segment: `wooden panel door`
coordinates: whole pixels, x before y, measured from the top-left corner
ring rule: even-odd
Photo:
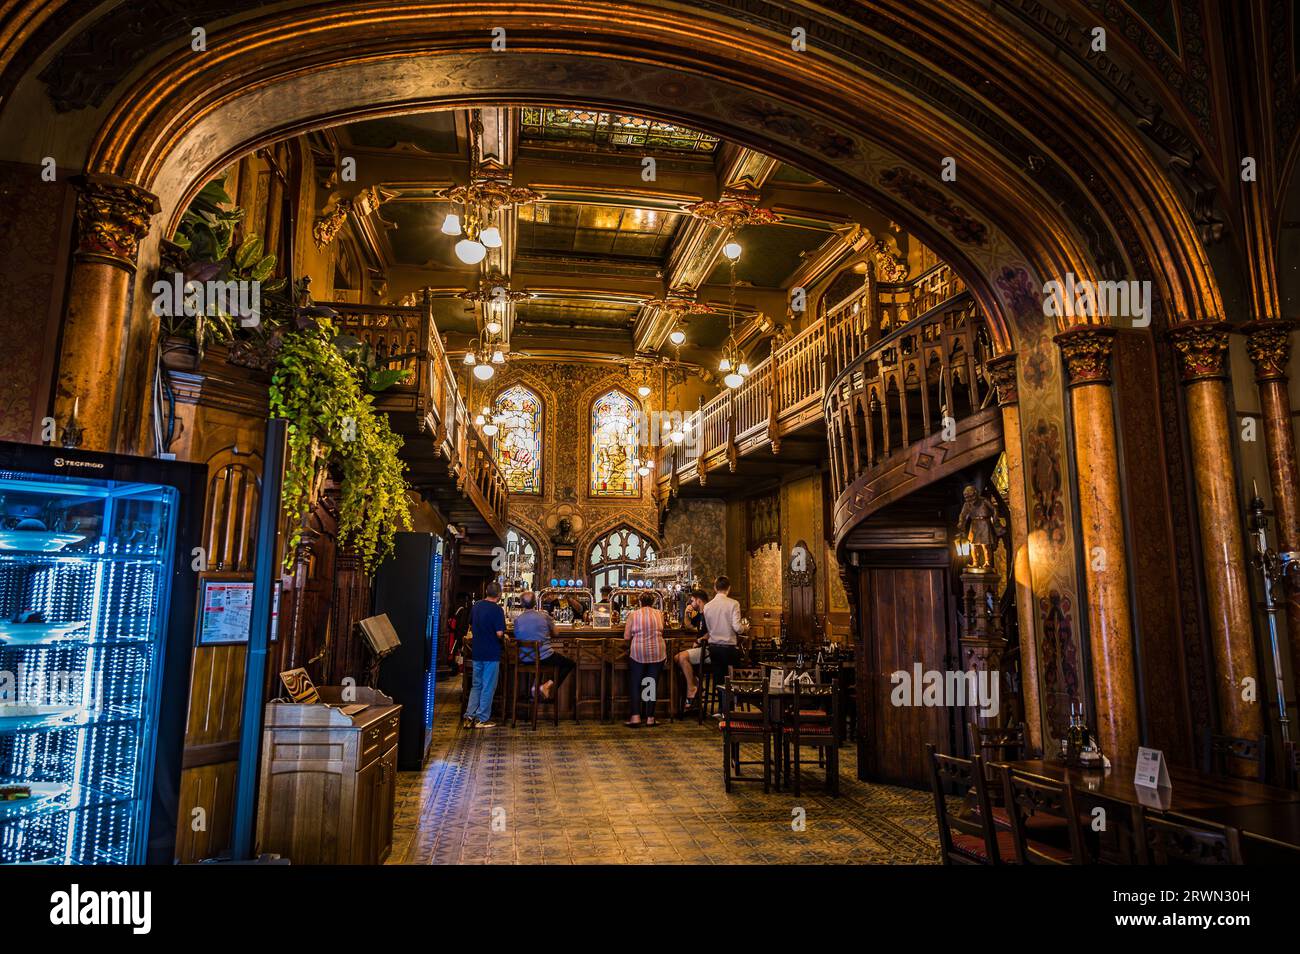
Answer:
[[[917,663],[923,671],[945,671],[956,663],[947,567],[937,566],[908,566],[904,567],[873,567],[861,570],[860,637],[858,648],[859,738],[859,772],[860,778],[924,788],[930,784],[924,744],[933,743],[944,753],[952,750],[954,720],[959,720],[959,709],[892,704],[896,686],[891,675],[902,670],[912,681]]]

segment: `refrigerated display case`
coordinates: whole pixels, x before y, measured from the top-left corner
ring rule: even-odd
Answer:
[[[174,859],[177,805],[186,711],[196,583],[193,548],[199,543],[206,469],[201,465],[0,442],[0,863],[96,864],[169,863]]]

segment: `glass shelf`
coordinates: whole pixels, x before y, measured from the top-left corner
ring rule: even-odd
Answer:
[[[0,802],[0,826],[12,824],[25,819],[35,818],[41,815],[128,802],[132,800],[128,795],[106,793],[84,785],[72,785],[55,797],[37,800],[32,805],[24,805],[25,799],[14,802]]]
[[[0,724],[0,737],[33,733],[49,733],[81,728],[106,726],[122,723],[133,723],[141,721],[142,716],[120,707],[108,707],[110,708],[85,711],[56,720],[27,725],[17,724],[7,727]]]

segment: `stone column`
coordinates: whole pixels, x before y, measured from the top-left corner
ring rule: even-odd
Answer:
[[[1019,634],[1022,705],[1031,748],[1041,753],[1043,738],[1034,600],[1028,546],[1028,514],[1023,465],[1023,451],[1018,403],[1017,356],[1011,352],[988,361],[988,368],[1001,410],[1008,479],[1008,506],[1010,513],[1010,552],[1014,582]]]
[[[1272,544],[1280,552],[1300,550],[1300,473],[1297,464],[1287,370],[1290,358],[1290,337],[1295,325],[1286,321],[1258,321],[1245,326],[1248,353],[1255,367],[1275,519],[1276,537]],[[1283,587],[1274,592],[1284,600],[1293,673],[1300,670],[1300,590],[1294,587]]]
[[[77,400],[78,422],[83,429],[82,447],[93,450],[116,451],[125,344],[139,241],[147,234],[152,216],[160,210],[156,197],[113,175],[87,175],[76,180],[78,242],[73,261],[67,308],[63,322],[55,402],[55,418],[61,430],[68,423]]]
[[[1111,389],[1111,354],[1115,329],[1099,326],[1081,326],[1055,336],[1062,352],[1072,411],[1072,437],[1075,448],[1086,598],[1096,709],[1096,734],[1104,753],[1113,760],[1133,760],[1140,741],[1134,654],[1134,631],[1129,589],[1118,458]]]
[[[1262,734],[1261,694],[1267,692],[1257,668],[1242,515],[1238,503],[1227,388],[1227,356],[1231,325],[1215,323],[1182,325],[1168,333],[1180,357],[1197,504],[1211,638],[1216,666],[1215,678],[1222,734],[1255,739]],[[1243,700],[1243,679],[1255,679],[1255,701]]]

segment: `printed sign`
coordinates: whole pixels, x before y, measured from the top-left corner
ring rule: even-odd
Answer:
[[[1135,771],[1134,782],[1136,786],[1152,788],[1171,788],[1171,783],[1167,767],[1161,750],[1139,746],[1137,764]]]
[[[201,587],[199,645],[209,645],[243,643],[248,641],[250,637],[254,583],[250,581],[203,579]]]

